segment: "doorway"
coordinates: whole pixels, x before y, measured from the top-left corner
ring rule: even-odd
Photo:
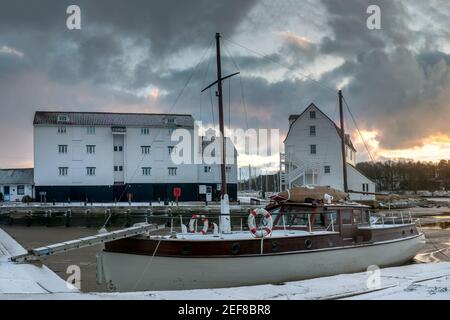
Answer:
[[[4,186],[4,200],[5,202],[9,202],[10,200],[10,186]]]

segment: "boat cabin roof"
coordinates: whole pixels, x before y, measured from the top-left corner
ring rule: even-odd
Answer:
[[[333,203],[329,204],[325,203],[303,203],[284,201],[286,202],[281,202],[273,204],[269,204],[266,209],[274,209],[283,206],[285,207],[288,206],[302,207],[306,209],[310,208],[311,209],[321,208],[328,209],[346,208],[365,209],[370,209],[371,207],[369,206],[354,202]]]

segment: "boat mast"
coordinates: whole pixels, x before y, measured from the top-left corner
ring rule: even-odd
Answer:
[[[226,142],[224,128],[223,102],[223,96],[222,81],[226,79],[230,78],[240,73],[241,72],[236,72],[222,78],[221,56],[220,45],[220,40],[221,36],[220,33],[216,33],[215,37],[216,41],[216,48],[217,70],[217,80],[212,83],[202,90],[201,93],[208,89],[217,84],[218,88],[216,95],[218,97],[219,119],[219,126],[221,137],[221,153],[222,157],[221,162],[221,198],[223,199],[227,193],[226,174]]]
[[[342,102],[343,98],[341,89],[338,91],[339,101],[340,120],[341,136],[341,144],[342,160],[343,174],[344,192],[348,193],[347,169],[346,166],[346,154],[345,150],[346,146],[345,139],[345,133],[344,122],[343,107]]]
[[[221,137],[221,153],[222,157],[221,168],[221,197],[223,198],[226,193],[227,195],[226,172],[226,142],[224,130],[223,100],[222,77],[221,63],[220,40],[220,33],[216,33],[215,37],[216,39],[216,48],[217,70],[217,77],[218,93],[217,91],[219,114],[219,126]]]

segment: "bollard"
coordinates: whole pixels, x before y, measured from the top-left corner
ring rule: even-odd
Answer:
[[[68,228],[71,226],[71,210],[67,210],[65,213],[65,227]]]
[[[129,209],[127,210],[126,210],[125,214],[126,222],[125,227],[127,228],[131,226],[131,219],[130,214],[131,210]]]
[[[30,209],[28,212],[27,210],[26,225],[28,227],[30,227],[32,224],[32,212]]]
[[[8,211],[8,225],[10,226],[14,225],[13,224],[12,212],[10,211]]]
[[[90,210],[88,209],[89,210],[85,210],[86,223],[86,227],[89,228],[91,227],[91,219]]]
[[[47,210],[45,213],[46,225],[46,227],[51,227],[52,213],[52,211],[51,210]]]

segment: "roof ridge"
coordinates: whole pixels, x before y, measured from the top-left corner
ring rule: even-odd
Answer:
[[[36,114],[39,113],[64,114],[104,114],[125,115],[157,115],[178,116],[188,116],[192,117],[192,114],[188,114],[162,113],[154,113],[132,112],[118,112],[96,111],[47,111],[43,110],[45,111],[35,111]]]

